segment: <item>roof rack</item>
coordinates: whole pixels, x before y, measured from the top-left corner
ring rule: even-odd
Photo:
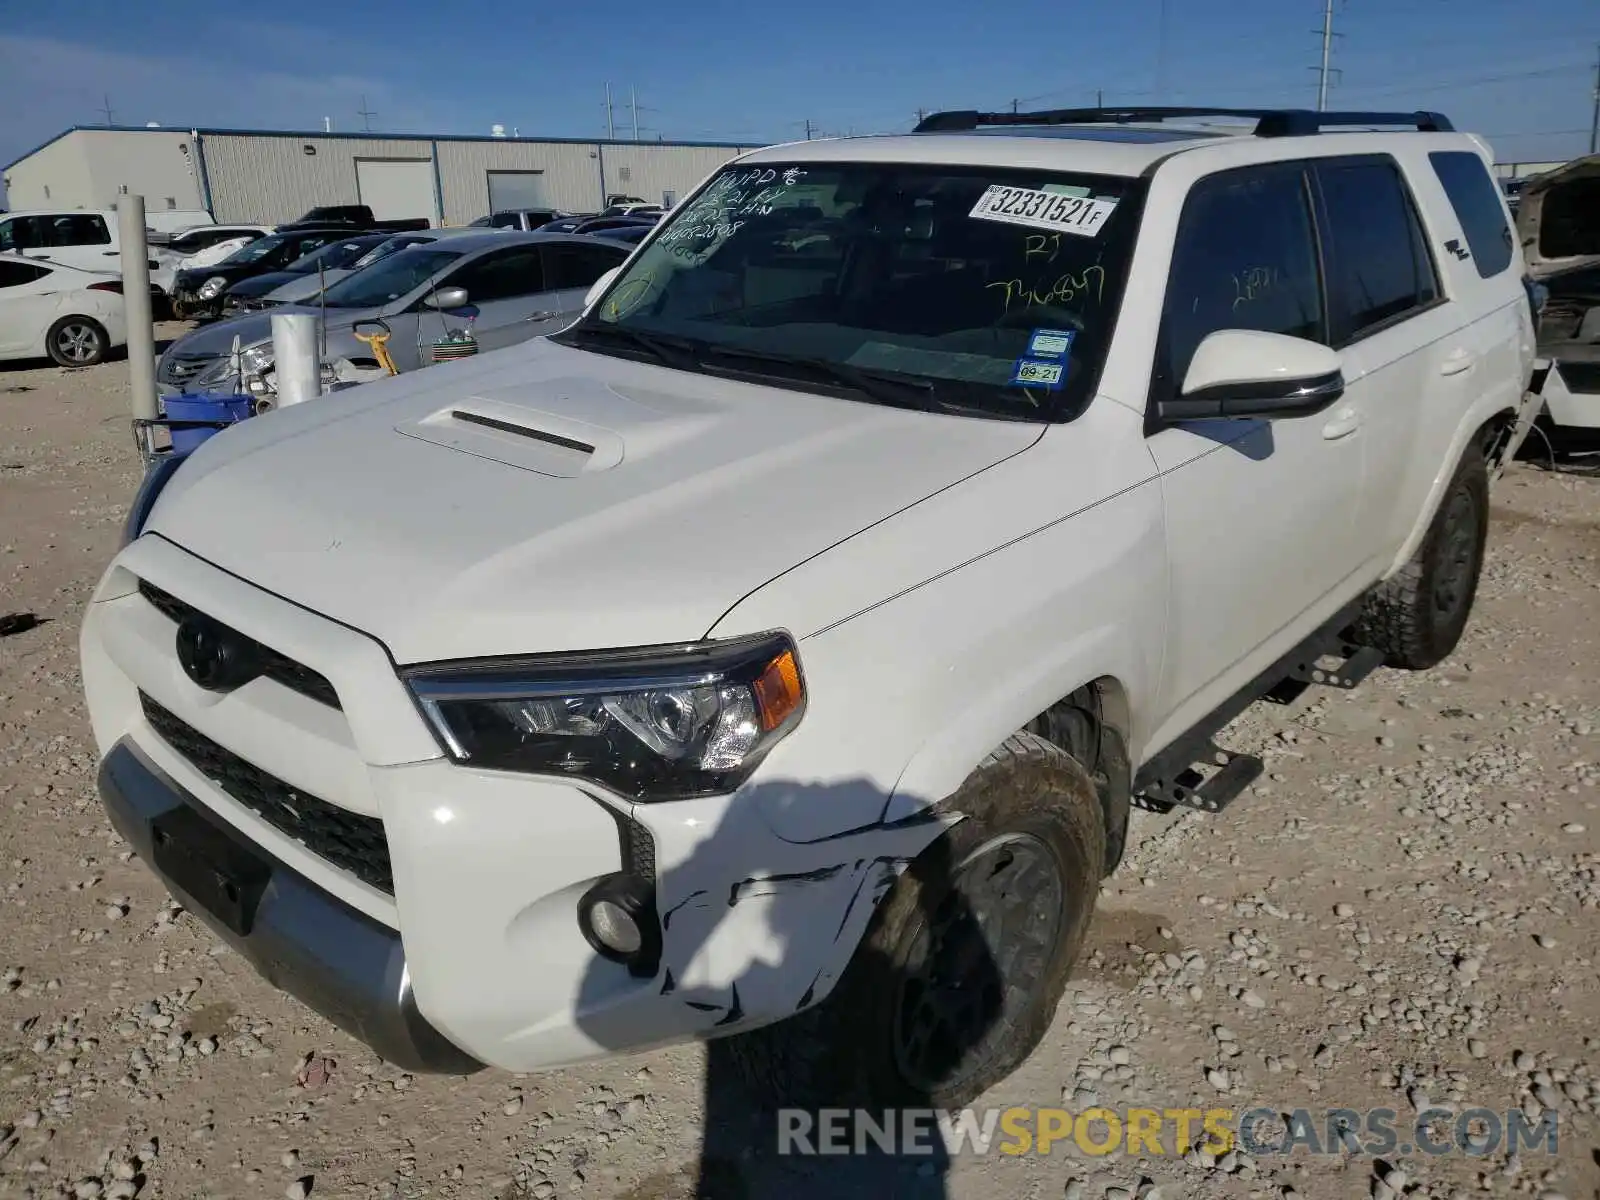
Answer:
[[[1185,107],[1059,109],[1024,113],[1007,112],[949,111],[932,113],[918,124],[915,133],[969,131],[984,127],[1145,123],[1171,119],[1216,116],[1255,118],[1254,136],[1260,137],[1310,136],[1330,127],[1379,125],[1405,127],[1424,132],[1451,132],[1455,128],[1445,115],[1428,111],[1400,112],[1332,112],[1296,109]]]

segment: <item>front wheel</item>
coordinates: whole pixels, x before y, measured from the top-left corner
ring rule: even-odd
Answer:
[[[1384,651],[1387,666],[1414,670],[1431,668],[1450,654],[1459,642],[1471,612],[1483,563],[1489,516],[1489,487],[1486,460],[1477,443],[1468,445],[1423,541],[1410,562],[1370,592],[1352,631],[1352,641]]]
[[[958,1107],[967,1103],[1013,1072],[1037,1046],[1049,1026],[1087,930],[1105,863],[1103,819],[1093,783],[1080,764],[1057,747],[1029,733],[1015,734],[969,777],[947,806],[964,818],[906,869],[885,899],[834,992],[815,1008],[773,1026],[730,1039],[727,1050],[756,1092],[798,1105]]]
[[[109,348],[109,338],[104,328],[94,319],[78,316],[69,316],[54,323],[47,333],[46,348],[52,360],[62,367],[85,367],[95,365],[103,360]]]

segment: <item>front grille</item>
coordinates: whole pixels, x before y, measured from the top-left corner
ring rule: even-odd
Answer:
[[[141,692],[140,698],[146,720],[155,732],[176,752],[240,804],[323,859],[382,892],[394,895],[393,877],[383,824],[379,819],[350,812],[293,787],[220,746]]]
[[[259,642],[252,642],[261,663],[261,674],[288,688],[336,709],[342,708],[332,683],[318,672]],[[146,600],[170,619],[178,623],[193,615],[199,615],[199,610],[145,580],[140,580],[139,591]]]
[[[194,378],[216,361],[216,356],[192,357],[169,356],[163,356],[158,365],[158,377],[162,382],[173,383],[181,383]],[[182,307],[192,307],[193,298],[179,292],[173,298],[175,303]]]

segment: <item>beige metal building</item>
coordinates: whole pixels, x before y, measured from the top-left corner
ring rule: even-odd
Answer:
[[[749,147],[726,143],[643,142],[514,137],[445,137],[128,127],[74,127],[1,169],[10,208],[108,209],[125,192],[145,195],[147,210],[207,208],[219,222],[284,222],[317,205],[366,203],[380,219],[429,218],[434,224],[463,225],[496,209],[543,206],[578,212],[598,212],[614,195],[671,205],[721,164]]]

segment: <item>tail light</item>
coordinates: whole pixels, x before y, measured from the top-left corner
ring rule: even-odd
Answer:
[[[86,290],[92,290],[122,294],[123,288],[121,280],[109,280],[92,283],[87,286]]]

